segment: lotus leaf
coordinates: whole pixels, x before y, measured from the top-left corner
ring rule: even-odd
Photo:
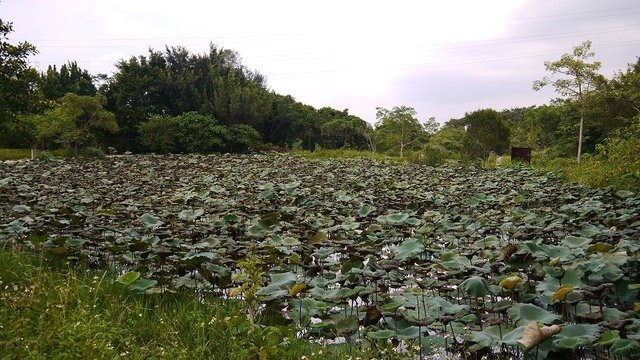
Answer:
[[[178,218],[182,220],[184,220],[188,222],[194,222],[204,214],[204,209],[198,209],[194,210],[183,210],[178,214]]]
[[[489,294],[489,285],[487,281],[481,277],[475,276],[469,278],[462,282],[459,286],[462,291],[468,295],[475,298],[479,297],[483,297]]]
[[[144,226],[153,230],[154,230],[158,228],[163,225],[163,222],[159,220],[159,218],[149,213],[144,213],[139,219],[140,222],[144,224]]]
[[[512,306],[507,312],[510,318],[514,320],[517,324],[521,325],[525,325],[532,321],[538,322],[544,324],[549,324],[555,321],[560,320],[561,317],[532,304],[517,303]]]

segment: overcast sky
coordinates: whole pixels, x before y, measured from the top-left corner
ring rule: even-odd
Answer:
[[[60,65],[72,59],[91,73],[114,73],[117,60],[146,54],[149,47],[160,50],[166,46],[183,46],[195,53],[206,52],[210,43],[237,51],[246,66],[265,75],[270,88],[281,94],[290,94],[299,101],[318,107],[348,108],[350,112],[374,124],[376,107],[410,106],[415,108],[421,122],[433,116],[441,123],[481,108],[501,109],[547,103],[555,95],[551,89],[535,93],[531,82],[545,76],[543,61],[556,59],[585,40],[591,40],[596,57],[603,64],[601,72],[608,77],[635,61],[640,54],[640,3],[636,0],[542,0],[340,1],[287,1],[99,0],[0,0],[0,17],[15,24],[9,41],[27,40],[37,47],[39,54],[30,59],[33,66],[43,70],[50,64]]]

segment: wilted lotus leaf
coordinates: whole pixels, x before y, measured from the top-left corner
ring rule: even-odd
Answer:
[[[326,233],[322,231],[318,231],[305,243],[308,245],[316,245],[321,243],[327,240],[328,238]]]
[[[554,301],[554,300],[565,301],[567,297],[567,295],[573,291],[573,287],[571,284],[567,284],[558,288],[551,297],[551,300]]]
[[[307,285],[304,283],[295,283],[289,290],[289,291],[288,295],[291,297],[295,297],[302,293],[307,289]]]
[[[505,289],[510,291],[514,290],[517,285],[523,281],[521,277],[518,275],[515,275],[507,277],[500,281],[499,286]]]
[[[503,247],[500,251],[498,258],[497,256],[497,261],[505,261],[509,259],[514,253],[518,251],[518,246],[514,244],[508,244],[507,246]]]
[[[521,339],[518,342],[523,345],[526,349],[530,349],[537,346],[548,339],[554,335],[559,333],[563,329],[558,325],[544,326],[540,326],[536,321],[532,321],[527,324],[523,330]]]

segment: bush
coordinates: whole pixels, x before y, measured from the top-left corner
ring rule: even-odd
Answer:
[[[98,159],[102,159],[106,158],[106,154],[105,153],[101,148],[95,147],[88,147],[84,149],[82,149],[79,153],[79,157]]]
[[[421,151],[410,152],[407,156],[409,162],[423,165],[432,166],[437,166],[441,165],[445,163],[447,158],[447,151],[443,148],[436,145],[426,144]]]
[[[637,154],[640,147],[640,117],[636,117],[635,122],[632,126],[614,134],[603,143],[597,146],[597,153],[594,155],[584,154],[580,165],[576,162],[575,158],[552,158],[548,153],[541,156],[536,156],[535,166],[542,170],[549,171],[558,171],[569,181],[574,181],[590,187],[603,187],[612,186],[618,189],[625,189],[640,191],[640,158]]]
[[[139,131],[141,138],[141,142],[151,151],[165,154],[175,152],[177,139],[177,125],[174,118],[167,116],[153,116],[148,120],[140,124]]]

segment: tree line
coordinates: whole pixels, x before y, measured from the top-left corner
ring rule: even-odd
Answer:
[[[278,94],[268,88],[264,76],[243,66],[237,53],[211,44],[207,53],[194,54],[181,47],[168,47],[161,51],[150,49],[147,54],[120,60],[113,75],[92,75],[72,61],[59,67],[49,66],[46,72],[40,73],[28,65],[27,58],[37,52],[27,41],[14,45],[7,40],[13,24],[0,20],[0,87],[0,148],[62,148],[75,150],[89,147],[112,148],[118,151],[172,153],[240,152],[263,148],[337,149],[346,148],[417,157],[433,165],[448,160],[469,160],[507,153],[511,146],[523,146],[543,151],[553,158],[600,152],[628,129],[634,129],[640,115],[640,59],[609,79],[597,73],[600,63],[591,61],[590,42],[585,42],[558,60],[544,63],[550,75],[534,83],[534,90],[549,85],[554,86],[560,97],[548,105],[503,110],[481,109],[466,114],[461,119],[452,119],[441,126],[432,118],[422,122],[417,119],[415,110],[407,106],[376,109],[377,122],[372,125],[347,111],[326,107],[318,109],[295,100],[292,96]]]

